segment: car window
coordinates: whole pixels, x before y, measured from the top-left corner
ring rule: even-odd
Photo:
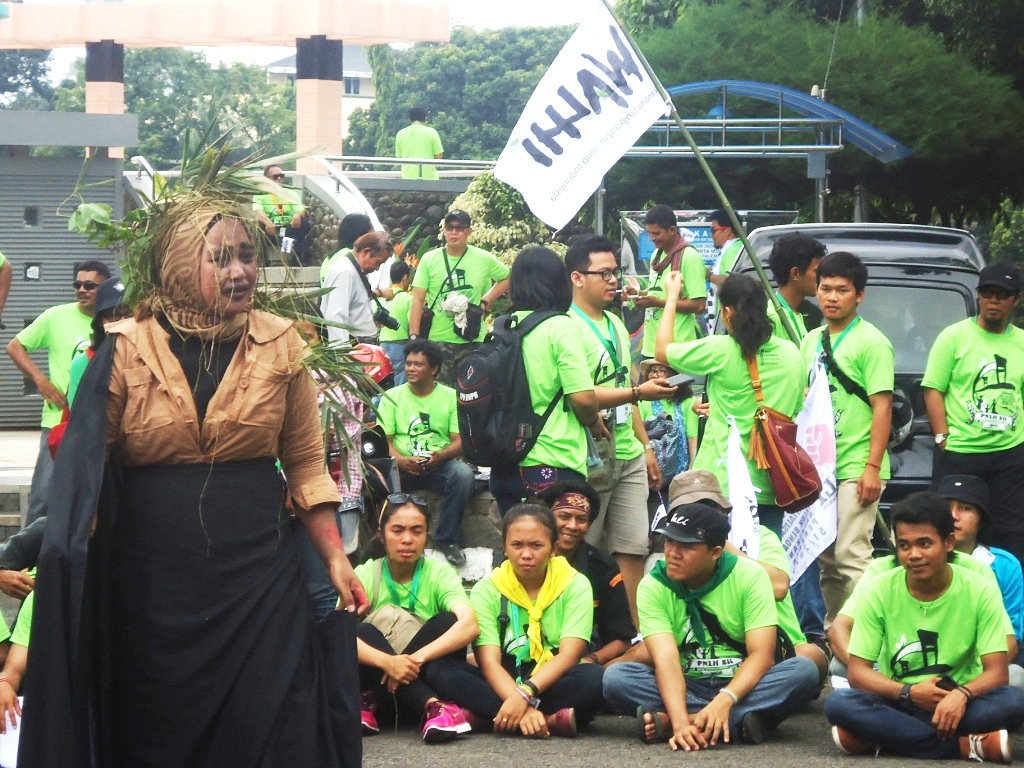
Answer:
[[[904,284],[898,286],[869,284],[859,313],[876,326],[889,338],[894,347],[896,373],[923,375],[929,352],[938,334],[946,327],[975,313],[966,296],[952,287],[946,288],[930,285]]]

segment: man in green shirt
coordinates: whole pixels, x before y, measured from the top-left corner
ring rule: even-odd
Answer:
[[[670,398],[676,389],[655,378],[634,386],[630,377],[631,359],[629,335],[621,319],[605,309],[615,301],[621,273],[610,241],[600,236],[589,236],[575,240],[566,254],[566,268],[573,286],[573,303],[568,314],[577,323],[594,383],[601,415],[596,431],[611,438],[614,446],[609,482],[600,489],[601,505],[597,518],[587,534],[587,541],[610,552],[618,564],[624,580],[633,618],[636,623],[636,589],[643,575],[644,560],[648,552],[648,522],[646,506],[648,490],[661,487],[661,472],[636,404],[641,400],[655,401]]]
[[[445,153],[438,132],[433,128],[426,125],[427,113],[423,107],[415,107],[410,110],[408,126],[397,132],[395,141],[396,156],[400,158],[429,159],[442,159]],[[438,175],[435,166],[427,164],[402,164],[402,179],[417,179],[438,180]]]
[[[981,271],[977,290],[979,314],[954,324],[941,331],[930,351],[922,384],[926,407],[936,443],[933,465],[933,484],[948,474],[976,475],[987,483],[991,499],[990,541],[1024,559],[1024,421],[1021,402],[1024,391],[1024,333],[1011,323],[1012,314],[1020,299],[1020,283],[1017,268],[1007,263],[990,264]]]
[[[0,330],[3,330],[5,326],[2,322],[2,318],[3,312],[9,292],[12,280],[12,269],[11,265],[2,252],[0,252]]]
[[[393,299],[388,302],[382,302],[390,314],[399,323],[398,328],[381,327],[379,335],[380,346],[384,349],[392,363],[394,371],[394,384],[397,386],[406,383],[404,346],[408,341],[408,321],[411,297],[408,291],[411,279],[411,269],[405,261],[396,261],[391,264],[389,274]]]
[[[87,349],[90,343],[97,289],[101,283],[110,278],[110,270],[102,261],[88,260],[78,265],[73,285],[76,295],[76,302],[49,308],[15,336],[7,347],[7,353],[20,371],[33,382],[38,392],[44,399],[41,421],[41,441],[31,484],[26,523],[30,523],[45,514],[45,506],[54,462],[48,448],[49,430],[61,421],[63,410],[67,405],[66,396],[72,360]],[[43,373],[29,355],[32,350],[47,349],[47,374]]]
[[[443,495],[441,511],[434,537],[435,546],[456,568],[464,565],[467,559],[458,544],[459,528],[463,514],[473,492],[475,473],[467,464],[460,460],[462,443],[458,428],[455,390],[434,380],[442,357],[437,345],[426,340],[413,340],[405,348],[405,363],[407,383],[389,390],[383,395],[378,406],[378,420],[386,435],[391,455],[399,470],[403,490],[429,490]]]
[[[647,743],[667,739],[672,750],[697,750],[717,745],[719,740],[761,743],[769,731],[817,695],[819,674],[812,660],[794,656],[775,665],[777,610],[770,577],[757,562],[724,551],[730,523],[717,509],[702,503],[675,504],[656,532],[665,536],[665,558],[642,580],[637,594],[641,633],[654,666],[637,662],[619,662],[606,670],[603,683],[605,698],[622,714],[636,713],[643,723],[643,738]]]
[[[294,254],[302,263],[308,248],[306,240],[310,225],[306,209],[301,202],[301,190],[286,186],[286,175],[280,165],[272,164],[265,167],[263,175],[277,185],[274,190],[253,196],[253,209],[267,217],[273,226],[270,232],[284,254]]]
[[[1007,640],[1003,622],[1005,613],[998,590],[976,574],[948,563],[955,542],[953,518],[946,501],[935,493],[916,493],[897,504],[891,517],[900,567],[864,583],[849,648],[849,688],[837,690],[826,700],[825,709],[837,746],[851,754],[885,751],[909,757],[939,759],[957,758],[1008,763],[1011,757],[1007,732],[1024,724],[1024,693],[1008,685]]]
[[[686,243],[679,232],[674,211],[667,205],[660,204],[652,207],[645,216],[645,230],[657,249],[651,261],[651,269],[647,290],[634,298],[635,306],[645,310],[644,330],[641,355],[648,358],[654,357],[658,324],[665,306],[665,279],[671,271],[681,271],[683,283],[681,296],[677,303],[674,327],[674,343],[696,339],[701,333],[696,318],[706,310],[706,272],[702,257],[696,249]]]
[[[509,269],[492,254],[467,243],[472,233],[470,214],[454,208],[444,218],[445,246],[426,253],[421,259],[412,283],[412,303],[409,315],[409,339],[418,339],[423,311],[426,307],[434,313],[428,338],[440,345],[446,355],[437,378],[454,387],[456,368],[481,342],[485,334],[483,323],[474,338],[465,338],[457,332],[456,322],[466,327],[466,307],[476,305],[485,311],[493,301],[505,294],[508,288]]]
[[[817,269],[828,249],[816,239],[801,233],[789,233],[779,238],[773,245],[769,262],[778,289],[776,293],[786,317],[797,334],[797,338],[792,340],[772,302],[768,306],[768,315],[774,326],[774,335],[800,343],[807,334],[804,316],[800,312],[800,307],[806,299],[817,295]]]
[[[835,423],[838,530],[836,541],[819,556],[821,571],[820,584],[826,607],[826,630],[872,560],[873,549],[871,538],[874,528],[878,502],[890,473],[887,445],[890,432],[894,383],[894,356],[892,344],[876,327],[858,315],[857,310],[864,296],[869,273],[859,258],[849,252],[835,252],[823,257],[817,271],[817,296],[826,324],[808,333],[800,346],[806,370],[811,372],[819,358],[825,358]]]

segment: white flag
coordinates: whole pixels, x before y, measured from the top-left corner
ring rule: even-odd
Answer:
[[[534,214],[556,230],[569,222],[598,187],[603,176],[656,120],[666,113],[666,105],[656,85],[616,21],[600,1],[563,47],[532,95],[494,169],[495,176],[520,191]]]
[[[730,516],[730,531],[728,539],[731,543],[755,561],[759,556],[759,520],[757,510],[756,489],[752,484],[744,454],[740,435],[733,416],[728,416],[730,430],[727,445],[727,469],[729,492],[729,500],[732,505]]]
[[[822,492],[814,504],[798,513],[785,515],[783,522],[783,542],[791,567],[790,580],[794,583],[817,556],[835,540],[837,533],[837,485],[835,476],[836,454],[833,412],[824,365],[819,360],[813,371],[807,397],[801,411],[796,418],[798,443],[806,450],[816,466],[822,485]]]

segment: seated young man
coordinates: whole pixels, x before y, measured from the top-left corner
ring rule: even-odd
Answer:
[[[593,636],[583,661],[589,663],[606,664],[629,650],[636,631],[631,618],[626,590],[622,575],[614,558],[586,542],[584,538],[597,516],[600,508],[600,496],[588,483],[574,480],[566,480],[553,484],[541,494],[542,500],[551,508],[557,528],[555,555],[561,555],[590,581],[594,594]]]
[[[983,761],[1010,762],[1010,747],[1007,733],[1024,723],[1024,693],[1008,686],[1007,640],[1002,603],[997,589],[976,574],[948,562],[954,548],[953,519],[946,501],[935,493],[912,494],[893,508],[892,523],[900,567],[882,574],[862,585],[849,648],[849,689],[836,690],[824,703],[836,745],[850,754],[885,751],[909,757],[943,759],[960,757]]]
[[[770,577],[755,561],[724,551],[730,524],[720,511],[704,503],[675,505],[655,532],[665,536],[665,560],[640,582],[637,601],[642,634],[653,665],[623,661],[607,668],[604,679],[604,696],[620,713],[637,713],[645,742],[667,740],[672,750],[698,750],[734,740],[760,744],[770,730],[817,695],[819,674],[812,660],[796,656],[775,664],[777,610]]]

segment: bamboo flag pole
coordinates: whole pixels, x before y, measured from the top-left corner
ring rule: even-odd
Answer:
[[[750,244],[745,231],[733,207],[691,134],[675,108],[671,97],[661,83],[635,40],[616,15],[610,0],[601,0],[627,39],[670,110],[672,118],[682,133],[728,216],[734,232],[738,235],[787,333],[793,342],[799,345],[800,340],[787,314],[783,309],[757,256]]]

